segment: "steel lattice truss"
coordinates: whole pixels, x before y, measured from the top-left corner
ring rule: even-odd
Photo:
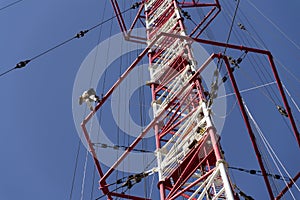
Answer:
[[[110,0],[117,15],[121,29],[126,39],[131,41],[145,43],[147,47],[128,68],[121,77],[100,101],[96,107],[85,119],[81,125],[100,176],[100,187],[107,198],[120,197],[130,199],[146,199],[132,194],[121,193],[110,191],[107,179],[132,150],[137,145],[150,129],[154,128],[156,140],[157,173],[159,178],[160,199],[175,199],[180,196],[189,199],[238,199],[229,178],[225,161],[219,147],[219,139],[211,119],[207,96],[201,82],[201,72],[215,59],[223,59],[224,61],[251,139],[271,198],[274,198],[263,163],[259,155],[251,127],[237,86],[227,56],[220,54],[213,54],[203,63],[196,63],[191,46],[191,42],[196,42],[266,55],[268,58],[278,84],[279,89],[295,134],[299,139],[299,134],[289,107],[270,52],[262,50],[240,46],[199,39],[202,32],[220,12],[220,6],[218,1],[211,3],[197,3],[193,1],[158,0],[147,0],[137,4],[138,9],[137,14],[130,28],[126,27],[116,0]],[[154,118],[110,169],[104,173],[98,160],[93,145],[86,128],[87,123],[113,92],[114,90],[146,54],[149,59],[150,81],[148,81],[152,94],[152,105]],[[180,9],[186,7],[202,7],[200,6],[211,7],[211,9],[204,18],[190,33],[186,33]],[[147,33],[147,38],[143,38],[137,35],[131,35],[131,32],[138,20],[143,20]]]

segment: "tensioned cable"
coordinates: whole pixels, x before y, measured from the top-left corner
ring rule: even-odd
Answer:
[[[234,30],[233,32],[233,27],[234,23],[237,13],[239,6],[240,1],[238,1],[235,9],[234,15],[232,16],[231,23],[229,21],[228,22],[226,17],[225,15],[225,20],[229,25],[230,23],[230,28],[227,38],[226,44],[228,44],[232,33],[235,34]],[[217,65],[217,69],[215,70],[220,72],[223,65],[223,59],[219,59]],[[214,83],[218,84],[218,76],[213,75],[212,80],[211,82]],[[225,54],[227,50],[227,45],[224,49],[223,53],[225,56]],[[225,81],[222,81],[219,86],[222,84],[224,84]],[[213,88],[212,87],[211,90],[211,94],[213,90]],[[236,37],[238,40],[240,39],[236,36]],[[211,88],[213,85],[212,83]]]
[[[106,185],[109,186],[116,185],[116,188],[112,190],[107,193],[102,195],[95,199],[98,200],[107,195],[111,194],[111,193],[127,186],[127,188],[123,191],[123,195],[128,190],[138,183],[140,183],[141,179],[143,179],[150,175],[153,175],[155,169],[154,168],[151,170],[147,171],[145,170],[141,173],[136,174],[127,176],[125,176],[117,180],[113,183]],[[117,186],[118,184],[122,184],[121,186]],[[130,181],[132,180],[135,180],[135,182]],[[152,163],[148,164],[151,165],[151,164]],[[155,159],[152,161],[153,162]]]
[[[7,5],[0,8],[0,11],[4,10],[14,5],[23,1],[24,0],[19,0],[14,2],[13,2]]]
[[[259,36],[251,24],[248,19],[244,14],[242,10],[241,11],[241,12],[244,17],[252,29],[253,29],[260,41],[257,40],[249,31],[244,25],[239,23],[239,25],[240,29],[247,32],[248,34],[256,44],[257,45],[264,48],[268,49],[266,45]],[[268,78],[264,75],[265,73],[260,69],[262,68],[258,68],[258,71],[259,69],[261,73],[258,73],[255,66],[259,64],[256,63],[256,65],[253,65],[252,60],[251,63],[259,77],[262,82],[264,82],[260,74],[262,74],[266,81],[267,79]],[[270,79],[273,80],[272,76],[268,72],[264,66],[264,65],[262,62],[261,57],[259,60],[263,68]],[[272,87],[270,88],[273,94],[276,98],[278,102],[282,102],[276,94],[273,87]],[[290,74],[292,74],[293,78],[298,79],[281,63],[280,63],[285,70]],[[271,98],[271,95],[268,89],[266,87],[267,92]],[[285,120],[286,126],[290,129],[286,122]],[[278,105],[274,102],[276,105],[276,106],[278,110]],[[277,61],[277,60],[274,56],[274,60]],[[272,98],[273,100],[271,101],[274,101],[274,99]],[[257,61],[255,60],[254,60],[255,62]],[[266,57],[265,59],[267,60]],[[293,103],[295,103],[294,101]]]
[[[139,109],[140,125],[141,130],[139,131],[143,131],[143,127],[144,127],[146,122],[145,121],[145,107],[141,105],[143,105],[145,104],[145,100],[144,87],[139,87],[138,90]],[[147,180],[145,177],[144,182],[144,196],[147,197]],[[146,142],[143,137],[141,142],[142,146],[142,150],[147,149],[147,142]],[[143,72],[139,70],[138,81],[140,83],[142,79],[143,81]],[[148,160],[145,161],[146,156],[143,156],[143,164],[147,162]],[[136,43],[137,47],[136,49],[139,49],[138,46],[140,44]],[[136,56],[138,56],[138,52],[136,50]],[[142,59],[142,61],[142,66],[144,63]]]
[[[94,74],[94,73],[96,66],[96,62],[98,55],[99,49],[99,45],[96,46],[96,51],[93,64],[93,68],[89,85],[91,87],[92,82]],[[92,181],[92,185],[91,189],[90,200],[92,200],[94,195],[94,189],[96,173],[96,169],[95,164],[93,168]],[[101,20],[99,21],[103,21],[104,19],[107,3],[107,1],[105,1],[102,12]],[[100,28],[97,41],[97,45],[100,42],[102,34],[102,26],[101,24]],[[101,115],[102,111],[101,109],[99,110],[100,114],[99,119],[99,124],[101,121]],[[97,138],[97,142],[99,139],[99,137],[100,135],[98,131]],[[97,152],[97,148],[96,146],[96,150]],[[102,99],[102,94],[101,97]],[[103,93],[102,91],[101,93]]]
[[[273,172],[274,170],[273,166],[268,158],[268,152],[266,152],[266,148],[262,148],[265,146],[262,140],[260,139],[259,141],[259,135],[256,130],[256,132],[253,132],[255,135],[256,140],[259,151],[261,154],[262,161],[263,161],[267,176],[268,172]],[[279,193],[279,191],[278,186],[273,177],[272,179],[268,178],[271,188],[275,195],[275,193]],[[251,127],[254,126],[256,127],[253,121],[249,121],[252,123],[251,126]],[[243,103],[245,103],[244,101],[243,99]]]
[[[284,166],[278,157],[270,144],[264,135],[257,123],[253,117],[244,101],[243,102],[243,103],[245,107],[246,111],[248,114],[248,115],[254,124],[266,148],[270,156],[273,161],[274,164],[279,172],[282,178],[283,177],[284,177],[277,163],[277,162],[278,162],[288,176],[291,181],[293,181],[294,184],[296,188],[297,188],[299,192],[300,190],[298,186],[293,180],[293,179]],[[290,193],[293,198],[295,199],[295,198],[291,190],[290,191],[290,187],[288,187]],[[287,187],[288,185],[287,180],[283,179],[286,185]],[[275,159],[275,157],[277,161],[276,163]]]
[[[299,78],[295,76],[295,74],[290,71],[278,58],[273,55],[274,60],[291,76],[298,82],[300,83],[300,79]],[[243,30],[257,43],[255,44],[261,45],[259,46],[267,49],[268,49],[266,45],[262,42],[264,41],[260,41],[251,34],[252,33],[248,31],[250,30],[245,29],[247,30]],[[258,34],[256,32],[257,37],[260,38]],[[247,18],[246,19],[247,21]],[[251,27],[251,24],[250,25]]]
[[[261,82],[268,81],[268,77],[271,80],[275,79],[271,76],[270,72],[266,69],[266,68],[262,60],[262,58],[254,59],[254,57],[253,55],[249,55],[252,57],[253,62],[250,60],[252,66],[255,71]],[[271,87],[270,90],[272,91],[270,92],[267,88],[267,91],[270,97],[272,96],[271,93],[274,95],[278,102],[282,102],[276,94],[275,90]],[[245,37],[247,40],[249,44],[250,44],[250,41],[248,41],[248,38]],[[267,58],[265,56],[264,59],[268,62]],[[241,29],[243,28],[239,28],[242,30],[246,29],[247,28]],[[255,39],[254,42],[257,46]],[[268,49],[267,48],[266,45],[264,48]],[[262,43],[264,44],[263,41]],[[262,67],[257,67],[260,66]],[[254,65],[253,63],[254,61]]]
[[[259,68],[257,69],[261,71],[261,73],[258,73],[255,67],[255,70],[257,73],[262,82],[265,82],[263,81],[262,81],[262,77],[260,77],[260,74],[262,74],[263,78],[265,78],[266,81],[267,79],[267,78],[264,72]],[[244,14],[242,10],[241,11],[241,12],[244,18],[246,18],[247,21],[250,25],[256,34],[256,32],[255,30],[247,18]],[[244,31],[248,31],[244,26],[243,24],[239,23],[238,24],[239,28]],[[261,41],[261,42],[258,43],[262,44],[264,45],[260,45],[263,47],[267,49],[266,45],[264,43],[261,38],[259,36],[258,34],[258,38],[259,37]],[[263,68],[268,76],[271,80],[273,79],[272,77],[265,68],[265,67]],[[240,36],[243,41],[243,35],[238,32],[239,38]],[[253,60],[255,61],[256,65],[255,65],[252,63],[253,68],[254,67],[258,64],[254,58]],[[260,58],[259,60],[262,66],[264,66],[262,61],[261,60]],[[250,45],[250,41],[245,36],[245,38]],[[238,15],[237,18],[238,19],[241,21],[242,21]],[[236,31],[234,29],[233,33],[237,32]],[[271,87],[272,92],[275,94],[275,93],[272,89]],[[227,15],[231,16],[227,13],[226,11]],[[275,97],[277,97],[276,94]],[[255,40],[254,42],[256,43]],[[271,96],[270,93],[269,95]],[[278,98],[277,99],[278,101]]]
[[[72,198],[73,192],[75,181],[77,169],[78,164],[78,160],[80,151],[81,143],[80,139],[79,138],[78,144],[76,156],[75,162],[75,166],[73,171],[73,175],[71,188],[69,198],[69,200],[73,199]]]
[[[269,77],[270,80],[273,80],[272,76],[266,68],[261,58],[255,59],[250,55],[252,57],[255,64],[254,65],[250,59],[250,61],[253,68],[257,74],[262,83],[264,78],[265,81],[267,81]],[[260,45],[264,48],[268,49],[266,45],[259,36],[247,18],[243,13],[241,9],[242,16],[243,15],[246,20],[250,25],[254,31],[258,36],[258,38],[262,41],[258,43],[263,45]],[[277,100],[278,102],[282,102],[281,101],[272,87],[270,89]],[[246,31],[249,33],[248,29],[246,28],[245,27],[243,24],[239,23],[238,25],[241,30]],[[257,41],[255,40],[251,37],[255,44],[258,46]],[[248,42],[250,45],[250,41],[245,36],[245,38]],[[268,93],[270,97],[272,96],[271,93],[267,90]],[[266,57],[264,57],[266,61],[268,61]],[[256,67],[258,66],[263,66],[261,67]],[[266,77],[268,76],[268,78]],[[262,68],[264,69],[261,69]],[[267,76],[266,75],[267,73]]]
[[[94,165],[93,169],[92,180],[92,184],[90,196],[90,200],[94,199],[93,198],[94,190],[95,181],[96,173],[96,168]]]
[[[212,31],[211,32],[211,28],[209,26],[207,27],[206,27],[204,31],[203,31],[207,38],[211,40],[215,40],[215,37]],[[204,12],[203,14],[203,10],[200,6],[197,10],[196,8],[196,12],[199,18],[204,18],[205,16]],[[220,52],[220,47],[212,46],[213,51],[216,52]]]
[[[263,69],[264,67],[265,68],[263,63],[259,57],[258,61],[259,59],[259,64],[256,59],[252,58],[254,59],[249,59],[249,61],[251,64],[253,68],[257,75],[257,76],[262,83],[266,81],[269,81],[264,72],[260,69],[262,68],[260,67],[257,66],[262,66]],[[275,105],[278,105],[275,100],[276,98],[277,102],[281,102],[280,98],[278,96],[273,88],[271,86],[270,90],[267,88],[265,88],[269,96],[272,100]],[[249,74],[244,70],[242,69],[243,72]],[[275,80],[272,78],[270,78],[270,80]],[[250,76],[252,75],[247,75]],[[268,73],[267,71],[266,73]]]
[[[248,173],[252,175],[260,176],[264,176],[262,174],[262,171],[260,170],[246,169],[239,167],[228,166],[229,169],[231,169],[243,172]],[[277,174],[273,174],[267,173],[267,176],[277,179],[282,180],[290,180],[289,177],[283,177]]]
[[[89,151],[87,150],[86,149],[86,154],[84,168],[83,176],[82,181],[81,192],[81,196],[80,200],[83,200],[84,194],[85,181],[86,175],[87,166],[88,158]]]
[[[267,89],[267,93],[269,94],[267,94],[262,90],[260,88],[260,92],[264,95],[272,102],[273,102],[274,105],[277,106],[276,102],[274,100],[268,91]],[[288,129],[291,133],[292,131],[288,125],[286,121],[286,119],[283,119],[285,123],[285,124],[288,128]],[[269,168],[270,164],[267,162],[270,160],[264,160],[267,168]],[[271,180],[276,189],[277,190],[278,190],[276,186],[274,181],[272,180]],[[245,73],[243,73],[246,78],[248,77],[248,79],[249,79],[248,75]],[[253,80],[252,81],[254,85],[257,85]],[[263,143],[260,144],[263,145]],[[276,83],[275,81],[274,83]],[[260,142],[259,140],[258,142]],[[262,148],[261,150],[263,150]],[[263,153],[262,151],[261,153]]]
[[[246,15],[243,11],[242,8],[240,12],[242,16],[243,17],[244,17],[247,23],[254,32],[254,33],[258,38],[259,41],[257,41],[261,46],[262,47],[268,49],[266,44],[265,44],[263,40],[259,35],[258,33],[252,25],[250,21]],[[251,32],[249,32],[248,28],[243,27],[245,28],[243,29],[242,30],[243,30],[247,32],[247,33],[252,35]],[[239,26],[240,28],[241,29],[242,27],[243,26]],[[242,23],[241,25],[243,25]]]
[[[282,31],[280,27],[276,25],[273,21],[262,12],[249,0],[247,0],[250,5],[257,10],[260,15],[261,15],[275,27],[286,39],[290,42],[299,50],[300,50],[300,46],[296,43],[283,31]]]
[[[268,49],[267,45],[264,42],[250,22],[249,20],[244,13],[242,9],[241,8],[241,13],[242,15],[245,19],[247,23],[254,32],[254,34],[257,36],[255,37],[246,27],[245,29],[244,25],[242,30],[246,32],[255,42],[259,47]],[[294,73],[291,72],[277,57],[273,56],[274,60],[279,63],[279,67],[280,66],[297,81],[300,83],[300,79],[295,76]]]
[[[257,35],[258,39],[254,37],[244,25],[240,23],[238,24],[239,28],[247,33],[258,47],[260,47],[268,49],[266,45],[262,40],[251,24],[246,16],[244,14],[242,9],[241,12],[243,16],[246,20],[247,21],[249,26],[253,29],[255,34]],[[300,82],[300,80],[285,66],[275,57],[274,56],[274,60],[278,62],[281,67],[297,81]],[[270,79],[273,80],[273,79],[269,72],[267,71],[262,62],[262,58],[259,58],[259,60],[263,68]],[[271,101],[272,98],[272,101],[278,109],[278,105],[277,105],[272,97],[271,93],[269,91],[267,87],[266,90],[267,94],[268,92],[269,97],[265,94]],[[270,88],[270,89],[276,98],[278,102],[282,102],[276,94],[273,87]],[[260,73],[258,73],[255,66],[250,59],[251,64],[255,70],[259,77],[262,82],[266,82],[262,80]],[[286,120],[284,118],[284,122],[290,132],[292,133],[292,131],[288,124]],[[258,68],[265,79],[267,80],[266,76],[264,75],[265,73],[259,68]],[[248,40],[249,45],[250,43],[247,38],[244,38]],[[254,60],[257,66],[256,60]],[[268,61],[266,58],[264,59],[267,61]],[[253,56],[251,55],[250,55],[251,57]],[[293,102],[294,104],[296,103],[294,102]]]
[[[246,32],[252,39],[255,43],[257,45],[264,48],[268,49],[268,48],[264,42],[262,40],[253,27],[246,16],[244,14],[242,10],[241,9],[241,13],[245,16],[244,17],[250,26],[254,31],[254,32],[258,38],[258,39],[254,37],[244,25],[240,24],[239,25],[240,29]],[[300,80],[285,66],[275,57],[274,56],[274,60],[279,63],[279,67],[280,66],[297,81],[300,82]],[[282,102],[281,101],[275,93],[274,89],[271,86],[271,90],[278,101],[278,102]],[[284,118],[284,122],[290,132],[292,133],[292,131],[288,124],[286,120]],[[269,76],[270,79],[272,79],[271,75],[266,71],[265,66],[264,68],[266,72]],[[271,94],[267,91],[271,98]],[[261,63],[261,59],[259,59]],[[293,98],[290,96],[289,94],[290,98]],[[295,100],[293,103],[295,104]],[[276,104],[277,110],[278,108]],[[264,66],[263,63],[262,66]],[[259,73],[258,75],[260,76]],[[253,64],[252,65],[253,67]]]
[[[123,54],[124,42],[122,39],[120,49],[121,49],[120,58],[120,62],[118,75],[120,78],[122,74],[123,58]],[[121,140],[120,139],[120,129],[117,125],[116,130],[117,128],[117,138],[116,140],[118,145],[119,145]],[[116,172],[116,180],[118,180],[120,175],[118,174],[121,174],[124,178],[124,169],[120,173],[118,169]],[[118,112],[117,119],[117,124],[120,124],[121,118],[121,112]],[[118,104],[117,102],[118,110],[120,110],[121,104],[121,100],[120,95],[118,99],[117,98]],[[118,87],[116,91],[116,92],[120,93],[120,88]],[[116,156],[119,157],[119,150],[117,150]],[[123,9],[125,6],[125,1],[123,1]],[[124,165],[122,166],[124,167]],[[125,19],[125,16],[124,17]],[[112,29],[112,26],[111,27]],[[117,185],[116,186],[117,188]],[[123,192],[123,189],[122,190]]]
[[[253,64],[252,60],[250,60],[250,62],[252,66],[258,75],[258,76],[262,83],[268,81],[264,73],[261,71],[261,73],[259,73],[258,72],[256,67],[254,66],[258,65],[257,61],[253,58],[253,59],[256,64],[257,65]],[[275,105],[277,105],[270,92],[267,87],[266,89],[266,93],[267,91],[268,95],[266,94],[263,94],[268,97],[268,99],[272,101]],[[272,87],[271,90],[274,95],[279,102],[280,102],[279,98],[278,97]],[[240,36],[243,41],[242,35],[238,33],[239,37],[238,38],[236,34],[237,40]],[[268,72],[266,70],[266,72],[269,76],[272,81],[272,78]],[[261,60],[259,59],[260,62],[262,66],[264,66]],[[226,12],[228,16],[229,15],[230,17],[229,13]],[[250,43],[246,37],[248,43],[250,44]],[[263,76],[264,77],[262,79],[261,75],[262,74]],[[264,78],[267,81],[263,81],[263,79]],[[232,32],[235,34],[235,31]],[[257,85],[255,82],[254,85]],[[238,15],[237,18],[239,18]],[[259,67],[259,70],[262,70],[260,69]],[[243,28],[242,30],[244,30]],[[253,80],[252,82],[254,82]]]
[[[117,151],[118,150],[122,149],[125,150],[129,149],[130,146],[120,145],[113,145],[113,146],[103,143],[94,143],[93,142],[94,146],[102,148],[110,148]],[[136,152],[150,153],[154,153],[153,151],[142,149],[138,149],[134,148],[130,150]]]
[[[259,90],[263,95],[267,97],[267,99],[271,101],[275,106],[277,105],[269,90],[266,88],[265,88],[267,92],[266,94],[263,90]],[[248,73],[242,69],[241,68],[241,72],[248,80],[249,81],[256,86],[258,86],[258,85]],[[261,81],[263,82],[262,79]]]
[[[299,107],[293,98],[290,93],[287,89],[283,83],[282,84],[283,86],[288,95],[295,106],[297,108],[298,112],[300,112],[300,108]]]
[[[112,17],[105,20],[85,30],[79,32],[74,36],[54,46],[35,56],[26,60],[20,61],[20,62],[16,64],[16,66],[0,74],[0,77],[16,69],[24,68],[30,62],[52,51],[72,41],[77,38],[77,39],[81,38],[85,36],[85,34],[110,21],[118,16],[127,12],[132,9],[134,9],[137,7],[132,6],[131,7],[121,12],[120,14],[112,16]]]
[[[150,188],[152,189],[148,192],[150,192],[149,195],[149,199],[153,199],[150,197],[152,197],[153,189],[154,189],[153,184],[154,186],[154,180],[155,176],[153,176],[152,179]]]
[[[251,64],[258,75],[258,76],[262,83],[269,81],[266,77],[262,71],[261,72],[263,76],[263,78],[262,78],[260,72],[259,74],[255,66],[258,66],[258,64],[256,60],[251,56],[256,64],[254,65],[252,61],[250,59],[250,64]],[[267,94],[264,92],[260,90],[273,104],[277,105],[270,92],[268,88],[265,88],[267,93]],[[274,181],[272,179],[271,181],[273,185],[273,189],[274,187],[277,192],[278,192],[278,189]],[[270,164],[269,164],[268,160],[264,160],[265,162],[265,167],[270,168]],[[277,97],[272,87],[271,86],[271,90],[275,96],[276,97]],[[250,44],[250,41],[246,38],[245,38],[249,44]],[[252,80],[253,84],[257,86],[257,84]],[[242,40],[244,41],[243,37],[239,34]],[[263,149],[261,149],[261,153],[264,154]],[[261,65],[263,65],[264,66],[261,60],[260,61]],[[265,81],[263,81],[263,79],[264,77],[265,79]],[[242,72],[244,71],[242,68]],[[241,27],[240,28],[243,30]],[[268,73],[267,71],[266,73]],[[259,69],[260,71],[260,68]],[[271,79],[272,81],[272,78]],[[278,101],[278,98],[277,99]]]
[[[231,26],[232,22],[233,16],[229,13],[230,9],[227,4],[224,4],[223,8],[224,7],[223,11],[225,11],[220,13],[223,15],[223,16],[228,26]],[[236,32],[235,29],[232,29],[232,33],[235,37],[236,38],[238,43],[242,43],[242,42]]]
[[[86,177],[87,166],[88,162],[88,158],[89,152],[90,152],[88,148],[86,150],[86,154],[84,166],[83,176],[82,181],[81,192],[81,196],[80,200],[83,200],[84,196],[85,181]],[[92,131],[93,124],[94,118],[93,119],[92,117],[91,122],[89,133],[93,132]]]
[[[257,85],[257,86],[242,90],[240,90],[240,93],[242,93],[257,89],[268,86],[274,84],[276,84],[276,81],[272,81],[274,82],[270,82],[262,85]],[[222,98],[230,96],[235,95],[235,93],[231,93],[221,96],[217,97],[216,99]]]
[[[240,0],[238,0],[236,6],[233,17],[231,21],[231,23],[229,31],[226,42],[226,44],[228,44],[231,37],[232,32],[235,21],[235,20],[239,6],[240,2]],[[223,61],[222,59],[220,63],[220,59],[218,62],[218,64],[217,68],[219,68],[219,72],[221,70]],[[225,55],[228,47],[226,46],[223,52],[223,55]]]
[[[223,118],[223,119],[228,117],[233,111],[237,104],[237,100],[235,100],[235,101],[228,112],[226,113],[224,114],[226,115],[221,115],[223,116],[216,114],[213,110],[212,108],[212,111],[211,111],[213,115],[219,118]],[[234,92],[233,95],[235,94]]]

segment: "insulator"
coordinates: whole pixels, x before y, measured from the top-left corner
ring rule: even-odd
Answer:
[[[139,183],[143,177],[142,176],[141,174],[136,174],[135,176],[134,174],[134,179],[136,183]]]
[[[84,36],[88,31],[89,30],[85,30],[83,31],[79,31],[81,32],[77,33],[75,37],[78,38],[80,38]]]
[[[131,7],[131,9],[135,9],[138,8],[141,3],[138,2],[134,3]]]
[[[238,64],[240,64],[242,62],[242,58],[241,57],[237,59],[236,62]]]
[[[222,82],[225,83],[227,80],[227,76],[225,76],[222,78]]]
[[[239,28],[242,30],[246,30],[245,26],[243,24],[239,23],[238,24]]]
[[[276,174],[272,176],[276,179],[280,179],[281,177],[282,176]]]
[[[26,66],[30,61],[31,60],[24,60],[26,61],[22,61],[18,63],[15,67],[16,68],[22,68]]]
[[[119,184],[123,182],[123,180],[122,179],[118,179],[116,183],[117,184]]]
[[[191,149],[197,144],[197,140],[193,140],[191,144],[189,144],[188,148]]]
[[[133,185],[132,184],[131,180],[129,179],[121,186],[123,187],[127,186],[128,189],[132,188]]]
[[[284,117],[288,117],[288,114],[286,110],[281,106],[277,105],[277,108],[281,115],[286,116]]]

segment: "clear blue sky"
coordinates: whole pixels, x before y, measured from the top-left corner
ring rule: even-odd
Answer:
[[[0,78],[1,103],[0,150],[0,200],[33,199],[54,200],[69,199],[77,149],[79,138],[74,123],[72,113],[72,91],[76,74],[81,64],[90,51],[98,44],[99,28],[87,34],[84,38],[75,40],[64,46],[33,61],[25,68],[14,71]],[[0,11],[0,50],[1,54],[0,67],[0,73],[15,66],[20,61],[31,58],[49,48],[75,35],[78,31],[86,29],[98,23],[103,16],[105,20],[114,15],[109,0],[92,0],[88,1],[70,0],[54,0],[48,1],[24,0],[15,5]],[[264,2],[257,0],[241,1],[241,9],[275,57],[297,78],[292,77],[283,67],[277,66],[283,81],[297,102],[300,103],[300,67],[300,49],[296,45],[300,46],[299,10],[300,2],[296,0],[285,2],[279,0]],[[296,144],[293,134],[288,130],[274,106],[257,90],[244,93],[244,98],[262,126],[265,134],[293,177],[299,170],[300,162],[299,149]],[[225,126],[222,133],[222,145],[229,165],[250,169],[259,169],[244,124],[236,106],[226,119]],[[267,199],[267,194],[261,177],[253,176],[240,172],[232,171],[236,184],[244,191],[256,199]],[[235,0],[231,0],[224,8],[224,15],[220,14],[217,21],[212,25],[211,30],[217,40],[225,42],[229,28],[223,19],[227,12],[232,13]],[[80,152],[73,194],[73,199],[80,199],[81,186],[85,156],[85,150],[82,145]],[[112,35],[120,31],[115,19],[112,23],[108,23],[103,26],[100,42]],[[93,163],[89,157],[84,199],[90,199],[92,184]],[[280,28],[296,44],[292,43],[252,6],[248,3],[251,2]],[[236,75],[242,90],[251,87],[242,75]],[[96,177],[94,189],[93,199],[102,194],[96,189],[98,177]],[[297,122],[299,128],[300,114],[292,105]],[[242,14],[238,13],[239,17],[236,22],[247,24]],[[232,108],[234,97],[228,97],[228,108]],[[8,0],[1,0],[0,8],[12,2]],[[225,88],[229,94],[232,90],[228,83]],[[296,198],[300,199],[300,193],[293,189]],[[231,42],[239,44],[234,35]],[[252,28],[245,26],[255,35]],[[293,199],[288,194],[286,199]],[[220,1],[221,5],[228,1]]]

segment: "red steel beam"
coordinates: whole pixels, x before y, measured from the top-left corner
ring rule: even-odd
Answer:
[[[213,16],[202,29],[196,36],[198,38],[202,33],[210,24],[217,16],[221,11],[221,10],[219,7],[218,10]]]
[[[175,37],[187,40],[192,40],[200,43],[230,48],[240,50],[244,50],[248,51],[267,55],[269,59],[274,76],[277,82],[278,87],[282,98],[297,140],[299,147],[300,145],[299,133],[298,131],[283,89],[282,85],[271,54],[269,51],[247,47],[213,41],[196,38],[192,38],[185,36],[181,36],[173,34],[167,33],[161,33],[138,57],[128,69],[124,73],[120,78],[106,94],[101,101],[97,105],[93,111],[84,119],[81,125],[85,136],[92,154],[98,171],[101,177],[100,184],[104,186],[107,185],[105,181],[112,171],[109,173],[105,173],[104,177],[92,143],[90,139],[85,126],[86,124],[96,112],[99,109],[118,86],[142,58],[148,51],[155,42],[162,36]],[[240,104],[242,104],[242,100],[240,95],[233,75],[230,69],[229,63],[226,57],[222,56],[225,62],[230,78],[235,90],[238,99]],[[127,30],[123,19],[120,15],[120,10],[117,4],[116,0],[111,0],[114,9],[117,14],[118,21],[120,25],[122,32],[127,32]],[[244,106],[242,110],[241,105],[240,106],[244,118],[248,130],[251,129]],[[122,156],[126,156],[139,141],[137,138]],[[216,0],[216,4],[207,4],[202,4],[202,6],[216,6],[220,7],[218,0]],[[255,140],[252,130],[249,132],[251,140]],[[101,190],[107,195],[108,190],[107,186]],[[265,170],[261,170],[265,178],[266,173]],[[122,160],[117,161],[114,166],[118,165]],[[156,124],[154,123],[149,125],[149,129]],[[259,160],[261,160],[259,152],[258,152],[257,156]],[[110,193],[115,196],[122,194],[114,193]],[[141,132],[140,138],[146,133]],[[269,193],[270,193],[270,188],[266,182]],[[137,15],[134,22],[135,24],[138,18]],[[215,16],[207,23],[209,24],[215,17]],[[258,147],[254,147],[255,151],[258,151]],[[259,161],[259,163],[263,168],[263,163]],[[190,2],[183,2],[187,5]],[[270,198],[273,195],[271,190]],[[141,12],[141,8],[140,8],[138,16]],[[199,72],[192,76],[195,77]],[[194,6],[197,6],[193,0]],[[296,177],[299,178],[299,172]],[[111,198],[108,194],[109,200]],[[292,186],[293,182],[290,183]],[[208,26],[206,24],[205,28]],[[129,27],[132,28],[133,26]],[[216,57],[216,55],[213,56]]]
[[[289,105],[284,91],[283,88],[282,83],[280,79],[276,68],[273,59],[272,54],[270,52],[266,55],[268,55],[269,61],[275,78],[283,101],[285,106],[285,108],[288,114],[288,118],[290,119],[290,122],[292,126],[294,133],[295,136],[298,143],[299,148],[300,146],[300,136],[295,122]]]
[[[290,181],[286,187],[281,191],[275,199],[276,200],[282,199],[280,198],[287,192],[289,188],[291,188],[294,183],[295,185],[295,183],[298,179],[300,176],[300,172],[298,172],[298,174],[291,180]]]
[[[118,3],[117,4],[116,0],[111,0],[111,4],[113,5],[114,12],[116,13],[118,22],[122,32],[124,35],[127,32],[125,24],[122,15],[121,17],[121,12],[119,8]]]
[[[293,116],[289,105],[281,82],[276,68],[273,59],[273,57],[270,51],[254,48],[244,46],[225,43],[214,41],[196,38],[191,38],[187,36],[184,36],[167,33],[162,33],[163,36],[173,37],[177,37],[185,40],[192,41],[196,41],[196,42],[215,46],[224,47],[225,47],[238,50],[252,52],[267,55],[276,81],[283,101],[285,106],[285,108],[288,114],[288,117],[290,121],[295,137],[299,147],[300,147],[300,136]]]
[[[261,155],[256,142],[256,139],[249,121],[249,119],[244,106],[243,101],[236,82],[228,60],[226,56],[220,55],[218,57],[224,60],[227,71],[236,96],[240,109],[250,137],[252,144],[253,147],[256,154],[257,159],[262,172],[263,177],[270,197],[270,199],[274,199],[274,197],[270,183],[268,179],[267,173],[264,166]]]
[[[98,161],[97,156],[93,145],[91,141],[87,130],[84,123],[82,123],[81,126],[83,130],[85,138],[86,138],[89,148],[89,150],[91,153],[93,157],[94,162],[96,166],[96,168],[98,172],[100,177],[104,176],[103,175],[103,172],[100,165],[99,160]],[[109,191],[107,187],[103,187],[103,189],[102,190],[104,194],[108,194],[107,195],[108,200],[112,200],[112,198]],[[106,181],[105,181],[99,186],[107,185]]]
[[[187,187],[183,189],[179,192],[175,194],[173,195],[175,196],[170,197],[170,199],[168,200],[173,200],[180,196],[181,195],[185,192],[186,192],[191,188],[198,184],[199,183],[203,180],[205,179],[214,172],[215,169],[212,169],[198,179],[196,180]],[[170,189],[171,191],[171,188]]]
[[[86,127],[87,122],[92,118],[99,109],[106,101],[111,95],[113,92],[119,85],[128,75],[135,67],[140,61],[148,51],[151,48],[158,38],[157,38],[140,54],[128,68],[121,76],[118,80],[103,97],[99,103],[96,106],[93,111],[92,110],[86,118],[85,118],[81,124],[81,127],[83,131],[86,140],[88,144],[89,150],[91,153],[98,172],[100,176],[101,177],[105,176],[104,175],[99,162],[96,154],[95,149],[92,143]],[[111,199],[111,196],[109,190],[108,191],[106,180],[101,180],[103,181],[99,183],[100,187],[104,194],[107,194],[109,200]]]
[[[141,5],[140,4],[139,9],[130,27],[128,31],[129,36],[130,35],[132,30],[133,30],[134,26],[136,25],[137,21],[141,16],[140,16],[143,10],[143,6]],[[144,39],[146,39],[145,37]]]
[[[111,0],[111,3],[116,14],[118,22],[124,37],[126,40],[139,43],[145,44],[146,38],[144,38],[136,36],[132,36],[131,33],[133,29],[136,24],[138,19],[143,18],[141,15],[143,8],[144,7],[140,5],[139,9],[128,31],[127,28],[127,27],[124,21],[121,10],[120,9],[117,0]],[[143,1],[141,1],[141,4],[143,4]],[[133,39],[133,40],[131,39],[132,37]],[[136,39],[138,40],[135,40]]]
[[[203,145],[205,145],[206,139],[207,139],[209,135],[207,134],[203,140],[201,145],[197,146],[199,147],[193,150],[195,151],[191,151],[188,156],[187,156],[183,162],[184,163],[188,161],[187,165],[186,165],[184,170],[180,173],[180,176],[176,182],[173,186],[167,198],[168,199],[175,198],[173,197],[176,193],[182,186],[182,185],[186,183],[190,177],[194,174],[195,170],[196,169],[200,166],[205,159],[202,160],[202,162],[195,162],[194,163],[195,159],[199,159],[198,153],[204,148]],[[213,150],[212,148],[206,157],[207,158],[209,157]],[[176,170],[172,173],[174,174],[176,171]],[[189,189],[185,189],[185,191],[187,190]],[[212,171],[214,170],[209,170]]]
[[[119,158],[110,168],[104,175],[100,180],[100,184],[104,182],[107,178],[115,169],[115,168],[119,166],[119,165],[125,158],[129,153],[141,140],[148,132],[153,126],[157,124],[158,119],[160,119],[164,114],[164,112],[161,112],[160,114],[155,117],[154,118],[150,123],[140,134],[132,143],[126,150]],[[173,103],[177,98],[176,95],[168,104],[165,109],[167,110]],[[180,90],[177,94],[181,94],[188,86],[186,83]],[[191,80],[199,73],[195,73],[190,79]],[[100,108],[98,107],[101,102],[96,106],[97,107],[94,109]],[[198,71],[200,70],[199,68]],[[113,88],[115,89],[114,86]]]

